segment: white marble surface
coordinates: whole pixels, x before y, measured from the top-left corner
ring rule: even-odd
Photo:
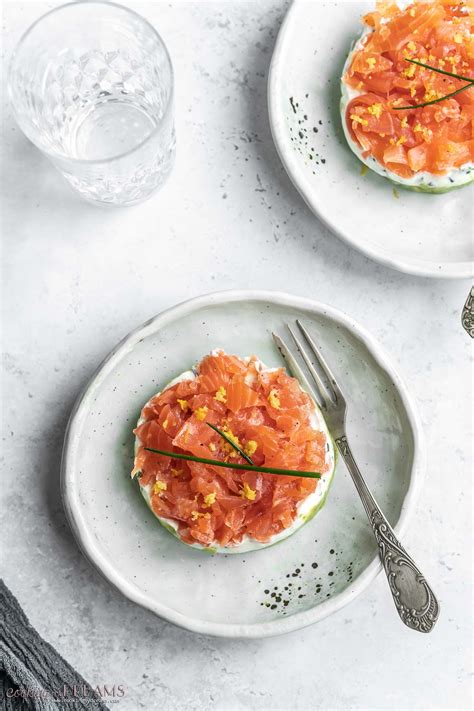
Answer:
[[[5,349],[3,391],[2,574],[37,629],[93,684],[126,684],[127,693],[118,706],[125,711],[140,709],[464,709],[470,706],[469,650],[472,513],[471,502],[470,339],[460,326],[460,311],[471,284],[417,279],[381,267],[350,250],[317,222],[296,194],[280,164],[270,137],[266,107],[266,77],[275,37],[287,5],[281,0],[255,2],[131,3],[155,23],[168,44],[176,68],[178,157],[173,175],[163,191],[139,207],[107,211],[87,205],[72,195],[45,159],[22,136],[5,108],[3,160],[3,344]],[[230,641],[196,636],[171,626],[122,598],[88,565],[77,548],[66,523],[59,496],[59,461],[65,425],[75,397],[99,362],[124,334],[163,308],[208,290],[253,287],[282,289],[325,301],[345,311],[373,332],[392,357],[418,403],[426,431],[429,465],[423,496],[405,542],[435,586],[442,605],[441,619],[431,636],[416,635],[399,624],[382,576],[350,606],[318,625],[287,636],[259,641]],[[5,58],[25,28],[52,4],[12,2],[4,4],[3,23]]]

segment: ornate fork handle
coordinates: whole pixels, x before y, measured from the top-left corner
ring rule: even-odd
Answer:
[[[426,633],[431,631],[439,617],[439,604],[433,592],[420,571],[396,537],[394,532],[379,507],[366,484],[354,459],[345,435],[334,440],[345,462],[360,496],[369,519],[374,534],[378,544],[379,554],[382,561],[394,602],[401,620],[409,627],[415,630]]]

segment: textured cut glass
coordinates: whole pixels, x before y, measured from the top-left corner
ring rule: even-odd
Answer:
[[[175,150],[173,115],[173,71],[166,47],[153,27],[136,13],[113,3],[90,1],[61,6],[42,17],[29,29],[20,42],[12,59],[9,82],[9,90],[17,121],[28,138],[49,157],[75,190],[88,200],[113,205],[131,204],[145,199],[164,183],[172,167]]]

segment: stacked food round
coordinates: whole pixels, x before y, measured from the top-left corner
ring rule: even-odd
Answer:
[[[418,0],[411,3],[379,0],[375,10],[364,17],[364,31],[348,57],[343,73],[341,111],[344,130],[350,147],[363,163],[376,172],[405,187],[430,192],[442,192],[474,181],[474,83],[474,66],[473,3],[460,0]],[[452,73],[465,79],[454,78]]]
[[[334,470],[335,457],[332,441],[316,403],[283,368],[269,369],[256,357],[244,359],[215,350],[194,368],[178,377],[144,406],[136,430],[135,463],[132,475],[138,477],[141,491],[154,514],[167,529],[189,545],[215,552],[243,552],[270,545],[290,535],[316,513],[324,503]],[[239,447],[252,462],[244,471],[160,455],[147,448],[225,462],[247,464],[235,447]],[[252,465],[320,473],[319,479],[277,475],[252,471]],[[216,427],[226,438],[210,426]]]

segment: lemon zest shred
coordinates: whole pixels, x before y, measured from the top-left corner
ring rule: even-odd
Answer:
[[[227,426],[222,427],[222,431],[227,437],[229,439],[237,446],[241,448],[241,444],[239,439]],[[224,450],[228,452],[231,457],[236,457],[238,453],[235,450],[230,443],[224,442],[223,446]]]
[[[251,501],[254,501],[256,497],[256,491],[252,489],[251,488],[246,481],[245,483],[244,481],[243,487],[240,492],[241,497],[247,499]]]
[[[364,119],[356,114],[351,114],[350,116],[351,120],[355,123],[358,123],[364,126],[368,125],[368,120]]]
[[[162,492],[167,490],[167,486],[166,482],[161,481],[157,480],[153,486],[153,494],[156,494],[161,495]]]
[[[216,492],[212,492],[204,496],[204,504],[208,507],[215,503],[216,499]]]
[[[434,100],[440,98],[440,95],[436,90],[432,89],[428,89],[425,94],[424,99],[424,101],[429,101]]]
[[[252,456],[255,452],[257,450],[258,446],[257,442],[254,440],[249,440],[246,445],[244,450],[247,455]]]
[[[210,514],[208,513],[202,513],[198,511],[194,510],[191,513],[191,518],[194,522],[195,521],[200,518],[210,518]]]
[[[214,397],[215,400],[222,403],[226,403],[227,399],[227,392],[225,387],[224,386],[220,386],[217,391]]]
[[[268,401],[270,405],[276,409],[280,409],[281,405],[280,399],[278,395],[278,392],[274,387],[270,392],[268,396]]]
[[[383,105],[380,103],[375,103],[373,104],[367,108],[368,113],[372,115],[377,118],[381,118],[380,117],[383,111]]]

